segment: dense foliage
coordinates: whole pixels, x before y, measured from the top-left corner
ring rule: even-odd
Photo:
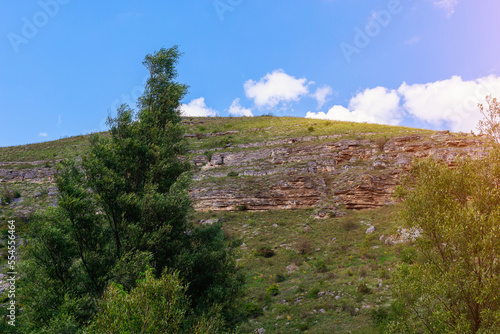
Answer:
[[[218,309],[194,319],[190,319],[189,304],[189,299],[186,295],[186,287],[182,285],[177,273],[164,273],[159,279],[155,279],[151,270],[147,270],[144,278],[139,280],[137,286],[128,293],[119,284],[111,284],[104,295],[99,307],[97,316],[93,323],[87,329],[87,333],[132,333],[137,334],[144,333],[187,333],[194,334],[219,333],[222,329],[223,321],[217,313]]]
[[[496,147],[487,158],[479,160],[465,159],[457,161],[457,167],[451,169],[447,166],[432,159],[420,162],[413,169],[410,177],[400,190],[400,195],[406,199],[402,216],[409,227],[420,231],[421,236],[415,240],[415,246],[419,253],[414,264],[402,264],[395,273],[394,291],[400,302],[404,303],[404,311],[392,325],[393,331],[397,333],[500,333],[500,299],[497,294],[500,289],[500,196],[500,150]]]
[[[190,204],[187,189],[189,182],[189,164],[179,157],[186,149],[179,110],[180,101],[187,91],[187,87],[174,81],[177,75],[175,68],[180,52],[174,47],[146,56],[144,63],[150,73],[144,95],[139,99],[137,116],[127,104],[120,107],[116,118],[109,118],[110,136],[92,135],[88,151],[83,156],[81,163],[70,161],[62,163],[56,180],[59,193],[58,206],[34,217],[24,271],[29,278],[22,289],[23,323],[27,331],[74,333],[94,318],[104,291],[111,284],[101,305],[117,303],[123,296],[116,290],[119,285],[126,291],[131,291],[126,303],[133,303],[139,293],[143,304],[159,305],[162,301],[143,299],[151,295],[142,295],[143,284],[134,289],[136,282],[149,266],[159,278],[166,268],[178,270],[178,276],[162,276],[156,284],[147,275],[148,288],[157,289],[157,284],[176,285],[185,284],[187,288],[168,290],[172,295],[189,300],[190,304],[177,310],[172,314],[202,315],[217,309],[228,326],[236,324],[238,314],[234,306],[241,284],[231,252],[220,225],[201,227],[189,224]]]

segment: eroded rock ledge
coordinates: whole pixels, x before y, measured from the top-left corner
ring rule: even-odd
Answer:
[[[437,133],[429,137],[414,135],[392,138],[381,147],[373,140],[345,140],[314,143],[320,139],[316,137],[281,140],[278,147],[262,142],[258,148],[236,152],[230,150],[218,151],[212,155],[209,161],[205,155],[199,155],[192,159],[193,164],[199,166],[200,170],[195,176],[195,182],[191,192],[195,208],[199,210],[256,210],[305,208],[315,206],[329,209],[334,211],[336,207],[343,206],[347,209],[366,209],[375,208],[394,203],[393,194],[403,172],[408,169],[414,159],[432,156],[453,166],[456,158],[462,156],[481,157],[487,155],[487,150],[479,138],[452,135],[446,131]]]
[[[443,161],[453,167],[456,157],[465,156],[476,158],[485,156],[488,150],[479,138],[465,135],[457,136],[446,131],[436,133],[430,136],[414,135],[395,137],[382,144],[369,139],[359,140],[344,139],[339,135],[282,139],[261,143],[243,144],[216,149],[210,152],[191,152],[192,162],[196,169],[193,185],[190,192],[196,210],[250,210],[295,209],[313,207],[320,207],[322,212],[334,212],[336,208],[342,206],[348,209],[370,209],[394,203],[393,193],[403,173],[408,169],[415,158],[432,156]],[[23,163],[23,168],[16,168],[13,162],[0,163],[0,183],[19,182],[54,183],[55,169],[43,166],[43,162],[38,161],[31,163]]]

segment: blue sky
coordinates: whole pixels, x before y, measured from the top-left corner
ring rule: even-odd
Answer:
[[[106,129],[104,122],[109,112],[113,114],[120,103],[135,105],[147,74],[142,64],[145,55],[161,48],[178,45],[184,54],[179,63],[179,81],[190,85],[190,91],[184,100],[183,113],[190,115],[255,115],[268,114],[380,123],[459,131],[471,131],[480,117],[477,106],[487,94],[500,95],[500,44],[498,40],[500,5],[498,0],[233,0],[136,1],[131,0],[92,2],[69,0],[12,1],[0,0],[2,8],[0,18],[0,147],[57,139]]]

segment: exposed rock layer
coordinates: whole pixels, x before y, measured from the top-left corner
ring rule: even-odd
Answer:
[[[294,209],[316,206],[332,210],[341,205],[348,209],[368,209],[394,203],[393,194],[403,172],[408,169],[415,158],[432,156],[443,161],[452,166],[456,158],[462,156],[480,157],[487,154],[487,150],[478,138],[459,136],[445,132],[438,132],[431,136],[414,135],[392,138],[383,145],[370,140],[342,140],[339,135],[282,139],[261,143],[244,144],[215,149],[210,156],[204,152],[192,152],[192,164],[198,167],[190,193],[196,210],[247,210]],[[0,183],[17,182],[54,182],[55,169],[44,167],[27,168],[25,163],[23,169],[15,168],[16,163],[0,163]],[[33,162],[32,165],[39,166],[45,162]]]

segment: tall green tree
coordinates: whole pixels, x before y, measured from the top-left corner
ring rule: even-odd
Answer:
[[[500,333],[500,261],[500,149],[494,148],[488,157],[480,160],[464,159],[457,161],[457,167],[452,169],[442,163],[432,159],[419,162],[414,167],[410,176],[399,190],[401,197],[405,199],[402,217],[409,227],[420,231],[421,236],[414,243],[419,255],[414,265],[400,265],[395,273],[394,292],[399,301],[403,303],[405,311],[400,316],[398,321],[391,322],[392,332],[399,333]]]
[[[180,55],[176,46],[146,56],[144,63],[150,74],[144,94],[138,101],[139,110],[137,114],[126,104],[117,109],[117,117],[108,119],[110,130],[108,135],[91,135],[88,152],[83,155],[81,162],[67,161],[61,164],[56,180],[59,193],[58,207],[34,217],[30,244],[27,253],[25,272],[31,279],[23,289],[24,321],[29,331],[73,332],[94,317],[97,307],[97,303],[110,283],[120,284],[127,291],[132,289],[141,273],[150,266],[158,277],[166,268],[178,269],[180,277],[188,286],[187,290],[192,314],[203,314],[216,305],[228,324],[234,324],[238,316],[234,305],[242,282],[236,271],[235,262],[220,225],[201,227],[192,225],[189,220],[191,205],[187,191],[190,179],[188,162],[180,157],[187,149],[179,110],[180,102],[187,92],[187,86],[175,81],[177,74],[175,68]]]

